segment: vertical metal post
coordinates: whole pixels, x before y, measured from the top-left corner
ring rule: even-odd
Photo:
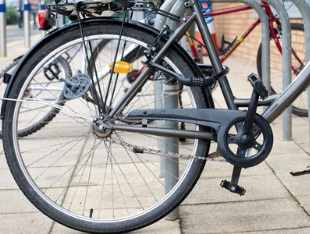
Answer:
[[[291,33],[289,17],[287,12],[280,1],[276,0],[264,0],[267,2],[276,10],[280,18],[282,31],[282,87],[283,90],[290,84],[291,80]],[[291,106],[286,108],[286,109],[283,113],[282,118],[283,124],[282,122],[283,140],[287,141],[292,139],[292,110]]]
[[[163,81],[155,81],[155,92],[156,108],[178,108],[178,95],[176,95],[178,90],[177,84],[169,83],[163,84]],[[168,193],[174,186],[178,180],[179,169],[178,160],[170,160],[163,157],[160,160],[161,176],[165,178],[165,192]],[[178,139],[174,138],[170,138],[160,137],[158,141],[158,146],[161,150],[171,152],[178,152]],[[165,25],[166,21],[166,17],[159,15],[157,15],[155,23],[155,27],[159,30]],[[160,126],[174,129],[178,129],[177,123],[166,121],[157,121],[157,126]],[[177,0],[172,0],[170,1],[165,1],[161,8],[163,10],[169,12],[174,5]],[[179,208],[177,208],[165,217],[170,220],[175,220],[179,218]],[[177,89],[177,91],[174,90]]]
[[[163,83],[162,79],[158,79],[154,84],[155,107],[155,108],[160,109],[164,108],[163,107],[162,93],[163,87]],[[160,31],[165,24],[167,19],[164,15],[157,14],[154,27]],[[168,0],[170,1],[165,1],[161,7],[161,9],[167,12],[169,12],[173,6],[176,1],[177,0]],[[163,177],[165,176],[165,158],[161,156],[160,161],[160,176]],[[160,149],[164,150],[163,139],[162,137],[158,137],[158,141],[157,142],[159,149]],[[163,121],[157,120],[156,123],[157,127],[162,127],[163,125]]]
[[[166,194],[170,192],[178,181],[179,175],[179,160],[176,158],[165,158],[165,189]],[[179,87],[178,82],[165,82],[163,86],[163,108],[167,109],[176,108],[178,107]],[[164,137],[164,151],[178,153],[179,151],[178,145],[179,139],[170,137]],[[166,215],[166,219],[175,220],[179,218],[179,209],[178,207],[167,216]],[[178,123],[170,121],[164,121],[164,127],[171,129],[178,129]]]
[[[3,57],[7,55],[6,42],[6,9],[5,0],[0,0],[0,56]]]
[[[29,1],[26,0],[24,3],[23,22],[24,20],[24,46],[28,48],[31,46],[30,28],[30,6]]]

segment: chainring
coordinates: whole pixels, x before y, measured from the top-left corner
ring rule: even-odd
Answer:
[[[268,122],[264,118],[257,114],[256,114],[252,131],[252,139],[245,143],[242,140],[242,134],[241,136],[243,125],[246,117],[238,118],[231,122],[225,129],[221,129],[218,133],[218,143],[219,149],[225,159],[232,164],[236,166],[244,168],[251,167],[257,165],[267,158],[272,148],[273,144],[273,135],[272,130]]]

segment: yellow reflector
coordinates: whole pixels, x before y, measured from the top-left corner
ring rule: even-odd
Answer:
[[[118,61],[114,63],[114,67],[113,71],[116,73],[128,73],[133,70],[133,68],[131,64],[123,61]],[[113,64],[112,62],[109,66],[110,70],[111,69],[113,68]]]

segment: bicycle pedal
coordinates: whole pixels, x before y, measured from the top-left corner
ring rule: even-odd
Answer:
[[[226,189],[233,193],[236,193],[240,195],[241,196],[245,195],[246,191],[244,188],[238,185],[233,185],[230,181],[224,180],[222,180],[220,184],[221,187]]]
[[[256,92],[263,100],[267,98],[268,96],[268,92],[262,81],[260,79],[256,74],[253,73],[248,76],[248,80],[251,84],[253,88]]]

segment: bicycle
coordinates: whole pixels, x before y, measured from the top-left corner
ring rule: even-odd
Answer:
[[[54,220],[71,228],[87,232],[110,233],[131,231],[152,224],[169,213],[185,199],[197,182],[207,160],[226,160],[235,166],[231,181],[222,181],[221,186],[242,196],[246,191],[237,183],[242,169],[262,163],[271,151],[273,140],[272,131],[269,125],[309,84],[310,64],[306,66],[293,83],[280,95],[268,97],[258,77],[254,75],[248,76],[254,88],[247,111],[239,111],[234,103],[234,97],[226,77],[228,70],[220,62],[197,1],[191,1],[185,5],[192,8],[193,15],[184,22],[179,18],[181,25],[173,34],[166,25],[160,32],[130,19],[94,18],[80,20],[51,32],[25,55],[17,69],[3,99],[2,111],[3,119],[3,144],[9,167],[18,185],[30,201],[42,212]],[[64,106],[60,106],[55,97],[60,96],[39,86],[46,78],[41,75],[43,66],[79,44],[85,49],[70,63],[78,70],[72,69],[74,79],[65,82],[56,77],[50,83],[61,84],[68,89],[68,96]],[[205,77],[195,62],[177,43],[193,22],[197,23],[201,32],[216,74]],[[32,121],[32,117],[41,112],[40,105],[47,105],[60,110],[53,121],[39,131],[26,138],[18,138],[18,126]],[[128,1],[115,1],[106,3],[57,4],[59,11],[70,13],[74,10],[87,12],[120,9],[129,10],[137,5]],[[215,109],[209,88],[215,81],[219,82],[229,109]],[[183,105],[173,109],[153,108],[158,102],[165,103],[172,96],[178,96],[180,90],[170,88],[181,82],[185,87],[182,91]],[[131,70],[143,70],[136,80],[124,91],[122,81]],[[24,93],[31,84],[47,96],[40,95],[41,99],[29,97]],[[222,157],[214,158],[209,157],[210,141],[216,141]],[[266,98],[263,102],[271,105],[261,116],[255,113],[257,105],[262,105],[257,96]],[[103,39],[108,42],[93,63],[93,50]],[[164,85],[163,101],[154,94],[155,87]],[[150,11],[150,4],[139,3],[138,9]],[[168,145],[166,152],[157,145],[157,136],[161,136],[159,143]],[[186,130],[178,129],[180,122],[186,123]],[[168,13],[152,8],[156,12],[171,17]],[[175,174],[167,168],[172,164],[176,170]],[[109,66],[108,78],[99,80],[106,73]],[[187,139],[186,143],[178,141],[179,136]],[[161,158],[165,158],[165,167],[161,163]],[[177,182],[170,190],[171,181]],[[94,101],[88,101],[85,96],[91,97]],[[165,179],[160,176],[163,169]],[[132,59],[124,60],[129,54]]]

